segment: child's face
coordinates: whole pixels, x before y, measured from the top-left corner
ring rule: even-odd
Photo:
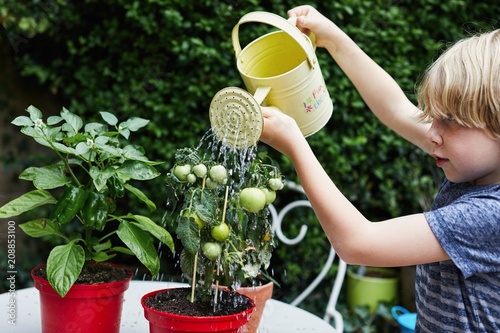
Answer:
[[[436,160],[436,165],[442,168],[448,180],[456,183],[463,182],[470,182],[479,185],[495,184],[500,183],[500,140],[495,140],[488,136],[483,130],[474,128],[468,128],[460,125],[452,119],[437,118],[433,120],[432,125],[427,134],[427,139],[434,145],[431,154]]]

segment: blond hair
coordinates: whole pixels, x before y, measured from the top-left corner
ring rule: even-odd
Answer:
[[[492,138],[500,139],[500,29],[464,39],[455,44],[441,55],[427,70],[419,87],[419,104],[422,111],[421,120],[430,121],[435,118],[453,118],[461,125],[466,127],[484,129]]]

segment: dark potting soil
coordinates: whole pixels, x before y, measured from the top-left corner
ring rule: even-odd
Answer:
[[[93,264],[88,264],[83,267],[82,271],[75,284],[99,284],[112,282],[119,281],[127,279],[130,275],[130,271],[125,268],[113,265],[107,264],[99,264],[91,263]],[[47,279],[46,265],[35,270],[34,274],[42,278]]]
[[[191,293],[191,288],[177,288],[160,292],[154,296],[150,297],[145,300],[145,305],[158,311],[187,316],[198,316],[202,317],[227,315],[239,313],[251,307],[254,304],[246,297],[237,293],[219,290],[218,299],[217,303],[214,308],[214,300],[204,302],[198,301],[191,303],[190,299]]]

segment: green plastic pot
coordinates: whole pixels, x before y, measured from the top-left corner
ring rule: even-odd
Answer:
[[[358,274],[359,270],[359,266],[351,266],[347,271],[347,303],[351,309],[360,306],[368,306],[371,312],[375,312],[380,302],[390,302],[397,301],[398,297],[398,282],[399,284],[398,270],[393,268],[365,267],[363,275]]]

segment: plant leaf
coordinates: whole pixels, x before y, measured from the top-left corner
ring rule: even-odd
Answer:
[[[154,245],[148,233],[144,231],[137,226],[125,220],[120,219],[120,226],[118,227],[117,234],[119,237],[125,244],[135,255],[144,266],[155,276],[159,273],[160,261]]]
[[[56,142],[52,142],[50,143],[54,146],[53,147],[49,145],[48,147],[52,148],[60,152],[64,152],[63,153],[76,155],[76,153],[75,149],[71,147],[67,147],[66,145]],[[38,142],[43,145],[46,145],[42,143],[35,139]]]
[[[161,174],[153,167],[141,161],[129,161],[124,162],[121,167],[117,169],[117,173],[119,174],[121,178],[128,179],[143,180],[147,180],[155,178]]]
[[[125,139],[129,139],[130,134],[130,130],[126,128],[124,129],[119,129],[119,134],[123,136]]]
[[[94,137],[95,136],[106,132],[107,128],[104,124],[93,122],[91,123],[87,123],[84,127],[84,131]]]
[[[108,260],[116,256],[115,254],[109,255],[107,253],[103,252],[99,252],[92,256],[92,259],[97,262],[103,262]]]
[[[82,118],[71,112],[65,108],[63,106],[63,110],[61,112],[61,116],[71,127],[74,131],[76,134],[83,126],[83,122]]]
[[[116,116],[109,112],[103,111],[100,112],[101,116],[105,122],[112,126],[115,126],[118,122],[118,120]]]
[[[114,246],[116,247],[113,247],[109,250],[112,251],[122,253],[129,255],[134,255],[134,253],[127,248],[119,246]]]
[[[18,116],[11,122],[13,125],[20,126],[33,126],[34,124],[32,120],[29,117],[25,116]]]
[[[97,252],[105,251],[106,250],[110,249],[112,245],[111,240],[108,239],[107,241],[103,243],[99,243],[93,246],[93,250]]]
[[[142,191],[133,186],[129,184],[124,184],[124,187],[133,194],[146,204],[151,212],[155,210],[156,210],[157,207],[156,206]]]
[[[191,280],[192,280],[193,271],[194,265],[194,255],[184,249],[181,251],[180,258],[179,256],[181,270],[186,277]]]
[[[33,183],[36,188],[41,190],[46,189],[53,189],[70,183],[70,180],[64,175],[64,171],[65,167],[63,164],[56,164],[43,167],[30,167],[26,169],[20,174],[19,179],[29,180],[33,182]]]
[[[115,170],[111,167],[107,167],[102,170],[101,171],[98,167],[92,166],[90,169],[89,174],[91,177],[95,186],[97,191],[100,192],[107,186],[106,183],[108,179],[112,177],[115,173]]]
[[[46,218],[41,218],[24,223],[19,225],[19,226],[28,236],[32,237],[37,238],[45,236],[55,236],[64,237],[59,231],[59,227],[57,224]]]
[[[200,238],[199,234],[198,225],[194,222],[190,224],[190,219],[186,217],[181,217],[175,233],[177,234],[177,236],[181,241],[183,245],[185,250],[192,254],[197,253],[200,245]]]
[[[160,241],[168,246],[173,253],[175,251],[173,239],[169,232],[163,228],[147,217],[139,215],[133,215],[134,219],[138,222],[138,226],[145,231],[149,232],[151,234]]]
[[[42,118],[42,113],[39,109],[32,105],[30,105],[26,110],[30,115],[30,119],[33,121],[37,120]]]
[[[80,245],[76,244],[76,239],[67,244],[54,247],[50,253],[47,262],[47,273],[48,281],[57,293],[62,297],[64,297],[75,282],[80,274],[85,261],[85,251]]]
[[[149,123],[149,120],[138,117],[133,117],[129,119],[121,123],[120,122],[119,128],[122,129],[127,129],[133,132],[134,132],[145,126]]]
[[[48,204],[54,204],[58,201],[47,191],[43,190],[35,190],[28,192],[0,207],[0,218],[6,218],[19,215],[23,213],[31,210],[37,207]]]
[[[123,154],[127,159],[134,160],[145,161],[149,160],[147,158],[144,154],[144,152],[140,146],[128,145],[123,148]]]
[[[57,124],[63,120],[63,118],[59,116],[55,116],[49,116],[47,119],[47,124],[52,126]]]

